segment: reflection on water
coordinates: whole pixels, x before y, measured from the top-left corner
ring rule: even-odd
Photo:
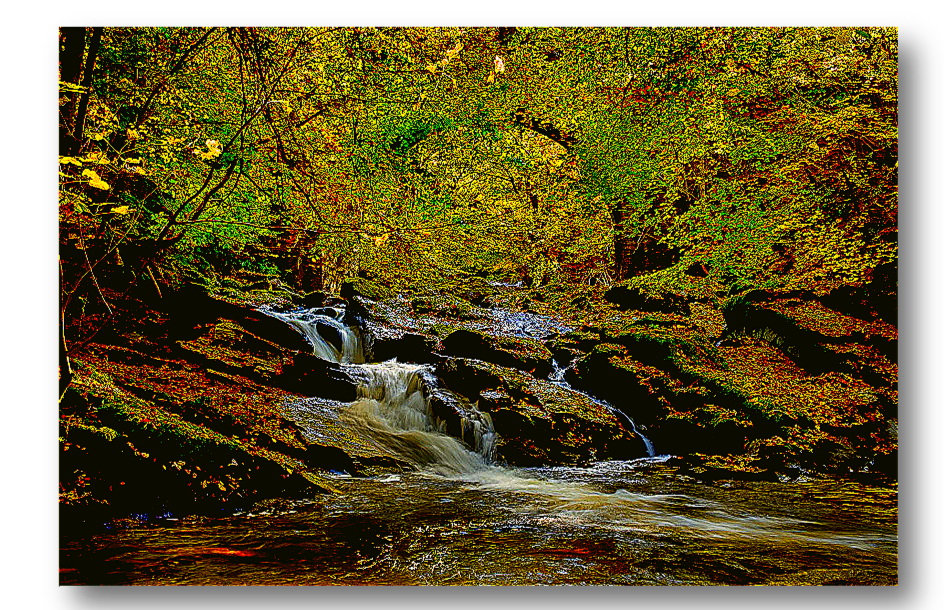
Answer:
[[[368,478],[337,477],[339,493],[295,501],[271,502],[249,511],[216,518],[166,518],[119,522],[95,529],[63,527],[60,556],[61,584],[495,584],[895,584],[897,580],[897,489],[836,480],[821,480],[793,483],[700,482],[680,474],[666,457],[601,463],[588,468],[565,467],[516,470],[493,465],[495,431],[490,417],[459,396],[450,394],[420,365],[390,362],[365,364],[357,333],[340,322],[343,311],[326,308],[277,315],[306,334],[317,356],[341,363],[358,384],[357,401],[330,405],[317,401],[297,407],[298,421],[314,441],[334,427],[318,423],[326,417],[357,438],[418,469],[416,473]],[[433,399],[450,407],[461,422],[462,440],[451,437],[430,404]]]
[[[680,475],[670,463],[658,458],[598,464],[589,468],[552,468],[513,470],[492,467],[457,476],[417,473],[364,479],[338,478],[341,494],[257,506],[251,511],[219,518],[158,519],[122,522],[82,533],[64,527],[60,554],[61,584],[495,584],[897,584],[897,489],[836,480],[819,480],[796,483],[732,482],[702,483]]]

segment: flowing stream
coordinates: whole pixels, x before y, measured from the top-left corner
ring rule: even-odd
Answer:
[[[410,473],[357,478],[339,474],[335,483],[342,493],[320,495],[303,500],[265,502],[247,510],[215,518],[162,516],[114,522],[79,533],[63,533],[60,558],[62,584],[868,584],[897,584],[897,488],[842,480],[812,479],[790,483],[721,481],[705,483],[679,473],[667,456],[658,456],[643,435],[650,458],[595,463],[589,467],[511,469],[494,463],[495,431],[489,417],[464,400],[461,439],[446,434],[446,424],[431,412],[430,395],[445,391],[424,366],[397,362],[365,363],[358,331],[343,324],[343,310],[325,309],[279,316],[307,337],[317,356],[342,364],[360,384],[356,401],[338,406],[339,421],[415,469]],[[618,412],[634,429],[632,419]]]

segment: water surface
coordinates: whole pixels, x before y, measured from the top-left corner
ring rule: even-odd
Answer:
[[[897,584],[897,494],[894,488],[837,480],[817,480],[793,483],[721,481],[707,484],[681,475],[661,458],[596,464],[588,468],[553,468],[512,470],[494,467],[456,477],[417,473],[362,479],[338,478],[342,493],[257,505],[253,510],[218,518],[126,520],[80,533],[72,530],[61,537],[61,584],[423,585],[632,584]]]

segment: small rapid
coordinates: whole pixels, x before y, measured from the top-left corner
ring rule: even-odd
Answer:
[[[454,475],[474,472],[484,469],[494,452],[495,434],[489,417],[467,404],[470,413],[479,416],[462,418],[463,431],[472,431],[463,435],[466,443],[448,435],[446,421],[432,412],[430,397],[433,390],[431,376],[424,366],[391,361],[359,365],[351,372],[359,378],[358,397],[342,414],[342,420],[348,425],[369,437],[399,458],[423,470],[442,475]]]
[[[337,307],[322,307],[313,309],[284,312],[270,309],[262,310],[267,314],[289,324],[301,333],[312,346],[314,355],[329,362],[342,363],[365,363],[362,343],[357,329],[344,323],[345,310]]]
[[[486,468],[494,458],[496,435],[489,415],[479,411],[465,399],[441,387],[427,366],[392,361],[366,363],[358,330],[343,323],[345,310],[334,307],[284,313],[266,312],[291,325],[306,337],[317,357],[342,365],[347,373],[357,381],[357,399],[339,410],[339,421],[360,436],[368,438],[390,455],[421,470],[445,476],[472,473]],[[431,402],[436,398],[458,407],[460,427],[457,438],[449,434],[446,420],[434,413]]]
[[[406,466],[397,474],[337,475],[332,482],[341,493],[266,501],[218,518],[172,518],[145,523],[132,521],[60,536],[60,584],[327,585],[332,584],[445,585],[591,585],[840,584],[897,584],[897,486],[870,485],[837,479],[815,479],[790,483],[763,481],[700,481],[680,470],[669,456],[658,456],[631,418],[610,405],[605,405],[644,441],[650,457],[596,462],[586,466],[511,468],[495,464],[497,436],[490,416],[441,384],[428,366],[390,361],[366,364],[357,329],[346,325],[343,309],[322,310],[276,314],[308,338],[315,355],[339,366],[357,383],[356,395],[350,403],[312,397],[295,406],[296,423],[314,440],[345,448],[353,455],[387,458]],[[567,384],[557,363],[549,381]]]

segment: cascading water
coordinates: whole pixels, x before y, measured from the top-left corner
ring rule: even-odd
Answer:
[[[622,416],[629,424],[633,431],[645,444],[649,457],[655,457],[655,453],[653,445],[649,439],[637,430],[637,428],[633,420],[619,409],[611,407],[612,411],[617,414]]]
[[[346,445],[352,456],[394,457],[420,472],[339,478],[333,482],[342,493],[264,502],[222,518],[178,519],[143,524],[135,522],[60,537],[60,584],[232,584],[311,585],[344,584],[526,585],[675,584],[897,584],[897,486],[872,486],[848,480],[821,479],[787,484],[764,481],[719,481],[707,484],[680,473],[667,457],[601,462],[589,465],[515,469],[491,465],[496,436],[488,415],[442,386],[427,367],[390,361],[365,365],[355,330],[342,325],[343,311],[277,315],[309,337],[317,355],[340,365],[359,385],[356,399],[348,404],[314,397],[300,402],[296,421],[324,444]],[[610,411],[636,429],[631,417],[607,405]],[[550,379],[564,384],[561,371]]]
[[[267,314],[282,320],[297,329],[312,345],[314,354],[318,357],[331,362],[344,363],[364,363],[364,358],[362,346],[357,330],[343,323],[345,310],[334,307],[325,307],[305,311],[284,313],[272,310],[264,310]]]
[[[425,366],[391,361],[377,363],[366,363],[357,330],[343,324],[344,311],[338,308],[319,308],[314,310],[287,313],[267,312],[293,326],[306,337],[319,358],[341,364],[358,383],[357,398],[338,414],[342,422],[379,445],[398,458],[421,469],[443,475],[465,474],[481,470],[494,458],[496,436],[489,414],[480,412],[460,396],[438,387],[436,379]],[[431,397],[434,393],[452,403],[460,406],[461,441],[447,434],[447,422],[434,414],[431,408]],[[335,333],[334,343],[322,334]]]
[[[572,362],[565,367],[561,367],[555,358],[552,362],[552,371],[548,378],[551,382],[583,395],[604,407],[616,416],[628,422],[634,434],[644,442],[649,457],[655,457],[656,455],[652,442],[638,430],[633,419],[617,408],[604,401],[595,398],[570,386],[565,379],[566,371],[572,367],[574,363]]]
[[[445,475],[471,473],[485,468],[489,457],[494,453],[494,432],[487,414],[475,413],[480,416],[474,419],[463,418],[463,427],[473,430],[472,434],[462,436],[475,451],[471,450],[458,440],[446,434],[446,422],[432,414],[429,397],[430,389],[424,377],[425,368],[419,365],[391,362],[357,365],[351,373],[359,379],[358,398],[342,415],[344,422],[368,436],[401,459],[422,469]]]

